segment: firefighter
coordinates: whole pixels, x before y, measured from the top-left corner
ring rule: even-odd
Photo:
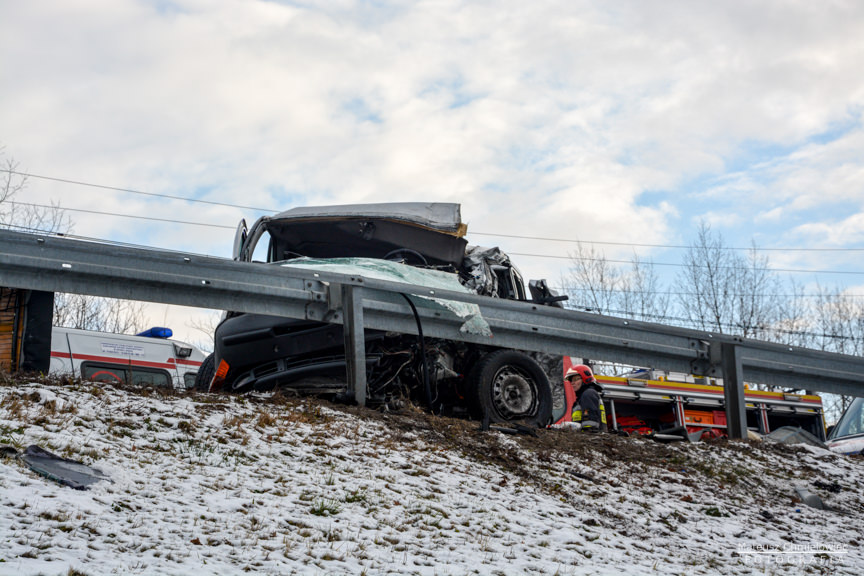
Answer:
[[[576,395],[576,402],[581,408],[580,414],[577,415],[574,409],[573,421],[580,421],[584,431],[607,431],[605,410],[600,395],[602,389],[594,376],[590,367],[584,364],[578,364],[571,367],[565,375],[565,380],[569,381]]]

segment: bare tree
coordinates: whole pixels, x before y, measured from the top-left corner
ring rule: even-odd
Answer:
[[[735,266],[732,271],[734,291],[731,321],[737,334],[746,337],[763,338],[772,325],[777,321],[782,308],[780,284],[778,278],[770,269],[768,256],[760,256],[754,244],[746,258],[736,257],[732,260]]]
[[[839,288],[830,289],[819,286],[815,302],[811,308],[812,324],[817,333],[814,338],[818,348],[831,352],[855,355],[864,355],[864,304]],[[826,414],[830,420],[836,420],[853,400],[852,396],[825,394],[823,398]]]
[[[670,299],[668,294],[661,288],[659,279],[652,263],[641,260],[638,255],[634,254],[629,270],[621,271],[619,275],[619,282],[618,309],[623,316],[646,321],[661,322],[666,320],[670,309]]]
[[[4,154],[4,148],[0,147],[0,227],[51,234],[55,233],[70,234],[73,229],[72,221],[58,204],[53,203],[48,207],[35,206],[17,201],[28,185],[27,177],[21,174],[18,163]],[[120,333],[139,332],[143,326],[143,303],[94,297],[90,296],[55,293],[53,325]]]
[[[603,314],[615,315],[650,321],[667,322],[673,317],[681,316],[684,324],[703,330],[769,340],[791,345],[855,355],[864,354],[864,304],[838,289],[830,290],[820,288],[815,301],[805,293],[804,287],[792,281],[786,288],[771,269],[769,259],[761,254],[755,245],[743,256],[727,246],[720,234],[712,232],[709,225],[703,222],[699,227],[696,240],[684,254],[682,271],[677,277],[674,302],[662,288],[652,265],[635,256],[629,269],[612,265],[603,254],[580,245],[571,256],[572,264],[562,283],[572,306]],[[825,411],[829,419],[836,419],[852,399],[845,396],[822,394]],[[613,370],[626,367],[609,364],[604,366]],[[773,388],[750,382],[759,388]]]
[[[819,346],[814,328],[813,308],[805,292],[804,287],[793,280],[789,284],[787,296],[778,299],[778,307],[777,318],[765,335],[766,339],[784,344],[811,348],[815,348]]]
[[[668,295],[661,289],[659,280],[652,264],[641,260],[635,253],[629,268],[610,263],[603,254],[592,248],[585,248],[580,242],[575,252],[570,255],[572,263],[568,273],[562,280],[562,285],[570,297],[569,306],[600,314],[625,317],[648,321],[663,321],[666,317],[670,304]],[[634,367],[610,363],[599,363],[595,368],[611,373],[630,370]]]
[[[683,289],[678,299],[682,314],[690,324],[700,329],[723,333],[731,333],[745,337],[764,337],[770,327],[778,321],[782,306],[779,280],[771,270],[768,258],[759,254],[755,245],[744,258],[725,245],[721,235],[712,233],[708,224],[704,222],[699,227],[696,240],[684,254],[684,268],[677,278]]]
[[[666,319],[670,306],[669,294],[664,292],[652,263],[641,259],[635,253],[629,267],[616,266],[608,261],[604,255],[592,248],[586,248],[580,243],[570,256],[572,263],[568,274],[562,278],[562,285],[570,297],[570,306],[597,313],[631,318],[649,321],[662,321]]]
[[[620,279],[619,271],[600,253],[593,248],[586,248],[579,242],[575,252],[570,254],[571,266],[568,273],[564,279],[564,287],[570,298],[568,302],[570,306],[601,314],[608,314],[615,309],[617,302],[616,292]]]
[[[21,176],[18,167],[18,163],[4,155],[4,149],[0,146],[0,156],[3,160],[0,164],[0,228],[13,228],[51,233],[69,233],[72,229],[72,222],[59,206],[53,203],[49,208],[37,207],[27,203],[20,203],[15,199],[26,189],[28,182],[26,176]]]
[[[864,307],[861,303],[838,288],[828,289],[820,287],[818,291],[814,312],[815,316],[815,324],[821,332],[821,349],[844,354],[860,355],[864,350]]]
[[[116,333],[138,333],[146,328],[143,311],[144,303],[140,302],[96,297],[77,294],[56,293],[54,303],[54,325],[82,329]]]
[[[678,297],[678,302],[687,321],[697,328],[721,333],[725,332],[732,314],[735,285],[734,276],[734,268],[737,263],[732,252],[727,249],[721,236],[712,234],[708,223],[702,222],[699,227],[696,240],[684,254],[684,269],[679,275],[679,284],[684,288]]]
[[[222,313],[217,311],[213,311],[204,317],[191,320],[185,325],[190,328],[201,333],[201,339],[197,339],[189,343],[194,345],[201,350],[211,352],[214,350],[214,334],[221,320]]]

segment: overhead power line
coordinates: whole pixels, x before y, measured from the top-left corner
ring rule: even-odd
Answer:
[[[103,185],[69,179],[36,174],[7,169],[0,169],[2,171],[21,176],[101,189],[203,204],[220,206],[271,213],[276,213],[281,211],[277,209],[246,206],[229,203],[204,200],[188,197],[143,191],[119,187]],[[682,245],[620,242],[541,237],[536,236],[505,234],[477,231],[472,231],[471,235],[498,237],[549,242],[553,242],[647,248],[682,249],[688,249],[692,246]],[[864,252],[864,248],[776,247],[767,248],[759,247],[729,247],[723,246],[718,249],[736,251],[748,251],[753,250],[761,252],[769,251],[790,252]]]
[[[73,180],[22,172],[6,169],[2,169],[2,171],[21,176],[89,187],[109,190],[134,194],[150,196],[196,203],[251,210],[263,212],[278,212],[277,210],[237,205],[233,204],[165,194],[148,192],[118,187],[96,184]]]
[[[519,239],[580,244],[603,245],[651,248],[682,249],[690,249],[692,246],[680,245],[674,245],[639,243],[584,240],[541,237],[516,235],[495,233],[480,232],[472,231],[471,235],[492,236]],[[864,252],[864,248],[772,248],[750,247],[746,248],[738,247],[728,247],[724,246],[718,248],[723,250],[738,251],[781,251],[785,252],[789,251],[806,252]]]
[[[593,308],[582,306],[576,306],[572,309],[580,309],[590,312],[622,318],[631,318],[637,320],[668,323],[673,322],[679,325],[695,327],[699,329],[705,329],[706,325],[729,330],[732,335],[743,327],[733,323],[725,322],[718,324],[706,321],[702,322],[698,319],[679,317],[661,314],[637,313],[619,310],[606,310],[601,313]],[[768,334],[781,334],[840,340],[857,340],[857,336],[813,332],[801,330],[793,330],[762,325],[750,326],[750,328],[756,331]]]
[[[115,245],[143,248],[150,248],[142,245],[71,234],[65,234],[50,230],[38,229],[31,228],[8,224],[6,227],[34,233],[55,234],[66,237]],[[693,293],[678,291],[657,291],[610,289],[603,291],[609,293],[627,293],[646,296],[697,296]],[[772,296],[788,298],[833,298],[831,294],[824,295],[820,294],[756,294],[755,296]],[[561,293],[572,292],[590,292],[592,288],[554,286],[552,288]],[[226,229],[235,229],[229,226],[199,223],[190,223],[195,225]],[[857,298],[864,298],[864,294],[843,293],[840,297]],[[119,214],[117,216],[150,220],[153,218]],[[172,223],[187,224],[187,222],[164,219],[158,221]],[[83,212],[110,215],[115,214],[83,210],[78,210]],[[29,206],[42,207],[46,206],[35,204],[24,204]],[[746,294],[735,293],[730,296],[741,296]],[[539,255],[522,254],[528,256],[543,257]]]
[[[640,296],[660,296],[697,297],[698,293],[683,291],[673,291],[629,290],[612,288],[597,290],[588,287],[574,286],[552,286],[550,287],[560,293],[573,292],[581,292],[610,294],[628,294]],[[833,294],[789,294],[732,292],[726,295],[734,298],[747,297],[766,298],[770,297],[787,298],[823,298],[829,300],[838,297]],[[840,293],[839,298],[864,298],[864,294],[846,293]]]
[[[747,267],[748,270],[759,271],[793,273],[824,274],[857,275],[864,275],[864,271],[848,271],[814,270],[775,268],[766,267],[752,268]],[[513,252],[507,251],[508,255],[542,258],[550,258],[555,259],[591,261],[595,262],[600,261],[618,264],[632,264],[632,261],[600,258],[589,258],[554,255],[536,254]],[[651,265],[682,268],[686,268],[690,265],[677,263],[651,262]],[[742,267],[728,266],[719,266],[718,269],[742,269]]]
[[[63,210],[99,215],[169,223],[235,230],[237,226],[232,226],[177,220],[147,216],[116,213],[93,210],[69,208],[59,208]],[[854,271],[819,270],[764,268],[752,268],[756,271],[815,274],[864,275],[864,272]],[[520,256],[536,258],[547,258],[567,260],[574,260],[569,256],[508,252],[512,256]],[[33,203],[7,202],[11,205],[27,206],[46,209],[55,209],[59,207]],[[632,264],[632,262],[621,260],[614,260],[602,258],[577,258],[586,261],[603,261],[608,263],[625,264]],[[652,265],[682,268],[689,267],[685,264],[675,263],[652,262]],[[740,269],[740,267],[728,267],[719,268],[730,269]]]
[[[187,221],[169,219],[146,216],[107,212],[94,210],[69,208],[31,203],[24,203],[11,201],[7,203],[11,205],[26,206],[47,209],[59,209],[64,211],[68,211],[92,214],[96,215],[129,218],[150,221],[199,226],[234,230],[237,226],[230,226]]]

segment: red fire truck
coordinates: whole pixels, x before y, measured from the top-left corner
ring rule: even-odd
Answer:
[[[726,420],[723,380],[651,370],[639,370],[623,376],[595,375],[603,390],[602,396],[609,429],[641,434],[661,433],[670,430],[686,431],[697,438],[725,436]],[[823,441],[826,437],[822,399],[818,396],[764,391],[747,388],[745,392],[747,428],[763,435],[783,426],[800,427]],[[572,421],[575,394],[569,383],[565,381],[565,411],[557,423]],[[564,357],[564,373],[574,364],[583,363],[580,358]]]

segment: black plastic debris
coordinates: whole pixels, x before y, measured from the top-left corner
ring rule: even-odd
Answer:
[[[536,428],[517,424],[512,424],[512,427],[499,426],[495,425],[492,425],[487,429],[510,435],[521,434],[528,435],[534,437],[539,437]]]
[[[99,470],[77,461],[58,456],[36,445],[31,445],[18,457],[29,466],[31,470],[44,477],[74,489],[81,490],[87,489],[93,484],[102,480],[106,480],[110,478]]]
[[[678,426],[676,427],[653,433],[649,437],[658,442],[667,443],[680,441],[699,442],[705,430],[698,430],[694,432],[690,432],[685,426]]]
[[[818,489],[827,491],[833,493],[838,493],[843,489],[839,483],[835,482],[828,483],[820,480],[816,480],[812,485]]]

